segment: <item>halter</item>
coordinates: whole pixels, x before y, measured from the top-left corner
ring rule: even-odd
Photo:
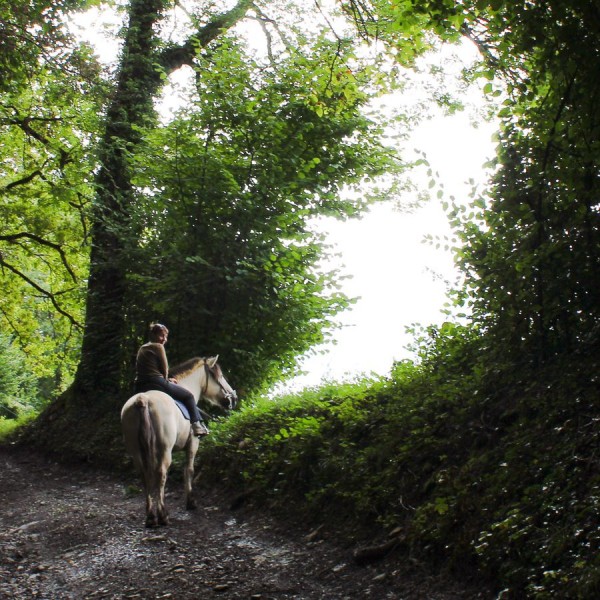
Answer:
[[[225,398],[229,403],[228,409],[231,410],[233,409],[233,403],[237,398],[237,394],[232,390],[225,386],[224,379],[221,373],[221,377],[216,377],[213,371],[206,362],[204,362],[205,378],[205,383],[201,392],[201,396],[205,395],[207,391],[209,382],[209,377],[212,377],[217,383],[222,391]]]

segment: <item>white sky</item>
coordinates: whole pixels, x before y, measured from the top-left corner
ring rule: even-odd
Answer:
[[[279,387],[278,392],[316,384],[323,380],[350,380],[361,374],[388,374],[394,360],[412,357],[406,347],[413,339],[404,329],[416,323],[424,325],[444,322],[445,318],[441,311],[446,300],[447,282],[454,282],[458,274],[454,267],[452,255],[441,244],[439,248],[423,241],[425,234],[441,237],[452,234],[440,201],[434,192],[430,201],[412,213],[398,212],[393,202],[376,205],[361,221],[329,222],[328,239],[338,247],[345,272],[352,274],[352,279],[346,281],[342,291],[352,297],[360,296],[358,302],[339,319],[345,326],[333,336],[337,344],[327,346],[329,353],[310,357],[303,362],[302,369],[307,373]],[[450,195],[466,203],[472,186],[468,180],[483,184],[488,176],[482,165],[494,155],[493,135],[497,127],[490,123],[483,123],[476,129],[472,126],[468,114],[460,113],[452,116],[440,116],[419,126],[415,131],[412,139],[414,145],[425,152],[433,171],[438,173],[447,199]],[[428,178],[423,178],[423,188],[427,188]]]

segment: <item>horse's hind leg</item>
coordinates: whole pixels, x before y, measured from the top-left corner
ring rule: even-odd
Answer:
[[[160,464],[159,471],[157,474],[157,502],[158,524],[161,526],[169,524],[169,519],[168,512],[166,508],[165,497],[165,490],[168,472],[170,466],[171,460],[170,454],[166,454]]]
[[[154,528],[159,526],[159,521],[157,512],[156,505],[152,496],[152,492],[148,489],[146,489],[146,517],[145,526],[148,528]]]
[[[145,526],[149,528],[156,527],[158,526],[158,519],[156,505],[154,498],[155,495],[152,471],[148,467],[142,460],[139,455],[134,454],[134,462],[141,476],[145,495],[146,513],[146,517]]]
[[[199,444],[198,438],[194,436],[191,436],[186,447],[186,462],[184,466],[184,485],[186,509],[189,510],[194,510],[197,508],[197,504],[193,494],[193,486],[194,464],[195,457]]]
[[[156,483],[155,477],[151,471],[143,473],[143,480],[146,499],[146,517],[145,526],[148,528],[155,528],[159,526],[159,519],[157,509],[157,504],[155,497],[157,496]]]

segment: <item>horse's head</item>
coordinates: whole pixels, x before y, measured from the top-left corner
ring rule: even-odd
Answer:
[[[231,410],[237,405],[237,394],[226,380],[218,363],[218,356],[205,359],[204,364],[206,379],[204,386],[203,393],[210,401],[219,403],[221,407],[227,410]]]

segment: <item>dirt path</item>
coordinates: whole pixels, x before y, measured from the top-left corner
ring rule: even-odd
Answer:
[[[328,540],[307,538],[308,531],[299,533],[287,531],[264,514],[244,514],[228,510],[224,500],[213,494],[198,494],[200,508],[193,512],[184,511],[180,485],[170,484],[167,499],[173,523],[167,528],[148,530],[143,527],[143,500],[141,496],[128,497],[125,492],[128,482],[92,469],[66,467],[32,454],[0,448],[0,598],[51,600],[97,598],[124,599],[275,599],[349,599],[412,599],[442,600],[490,597],[473,591],[453,589],[447,582],[407,573],[398,565],[385,560],[375,566],[359,567],[353,563],[351,549],[335,547]]]

